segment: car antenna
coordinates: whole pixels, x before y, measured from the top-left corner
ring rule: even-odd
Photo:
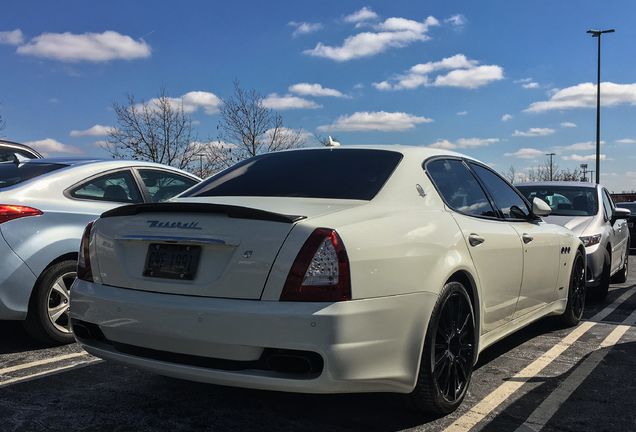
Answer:
[[[340,146],[340,143],[336,141],[333,140],[331,136],[328,137],[328,142],[324,144],[326,145],[324,146],[331,147],[335,147]]]

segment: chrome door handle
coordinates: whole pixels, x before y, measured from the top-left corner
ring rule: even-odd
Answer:
[[[470,234],[468,238],[469,242],[470,245],[474,247],[479,245],[483,243],[485,240],[484,238],[476,234]]]
[[[527,234],[523,234],[522,237],[522,241],[523,239],[524,244],[526,244],[530,243],[533,239],[533,237]]]

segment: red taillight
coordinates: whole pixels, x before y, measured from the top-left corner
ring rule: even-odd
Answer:
[[[346,251],[340,238],[334,230],[326,229],[316,229],[306,241],[296,258],[289,273],[280,298],[281,301],[330,302],[351,300],[351,289],[349,263]]]
[[[91,221],[86,227],[82,236],[79,252],[77,270],[77,279],[84,280],[89,282],[93,282],[92,270],[91,266],[90,257],[89,245],[90,239],[90,235],[93,224]]]
[[[29,207],[22,206],[16,205],[0,205],[0,223],[3,223],[12,220],[24,217],[31,216],[36,216],[44,214],[42,211]]]

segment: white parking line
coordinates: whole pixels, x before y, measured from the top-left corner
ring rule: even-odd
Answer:
[[[620,339],[629,328],[636,323],[636,311],[634,311],[622,324],[615,328],[609,336],[600,344],[598,349],[591,353],[568,377],[562,384],[553,391],[535,411],[531,414],[523,425],[518,428],[516,432],[539,431],[543,428],[561,406],[567,399],[592,372],[608,353],[613,346],[617,344]]]
[[[38,378],[56,374],[62,372],[68,371],[68,370],[81,368],[97,362],[102,362],[103,360],[95,358],[82,363],[60,367],[21,377],[15,378],[0,382],[0,387],[1,387],[20,382],[24,382],[32,380]]]
[[[9,373],[20,370],[32,368],[39,366],[71,359],[83,356],[87,356],[87,360],[77,364],[69,365],[47,370],[24,376],[1,381],[0,382],[0,387],[18,382],[27,381],[37,378],[50,375],[78,367],[82,367],[103,360],[91,357],[86,352],[79,352],[46,359],[34,362],[27,363],[11,367],[0,369],[0,376]]]
[[[469,411],[444,430],[447,432],[461,432],[466,431],[472,428],[508,398],[524,384],[533,378],[597,323],[601,321],[618,307],[622,303],[636,292],[636,288],[632,288],[626,292],[610,305],[597,314],[590,320],[582,323],[557,344],[517,374],[486,397]]]

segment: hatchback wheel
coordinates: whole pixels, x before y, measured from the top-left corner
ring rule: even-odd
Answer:
[[[447,414],[455,410],[461,403],[466,393],[471,378],[475,356],[475,326],[472,304],[464,286],[457,282],[450,282],[444,286],[433,310],[425,340],[417,382],[414,390],[406,396],[407,404],[416,410],[442,414]]]
[[[58,345],[74,342],[74,338],[70,328],[69,309],[70,304],[69,299],[70,287],[76,277],[76,270],[77,262],[73,260],[67,260],[53,265],[47,268],[36,282],[30,301],[25,327],[29,334],[34,338],[45,343]]]

